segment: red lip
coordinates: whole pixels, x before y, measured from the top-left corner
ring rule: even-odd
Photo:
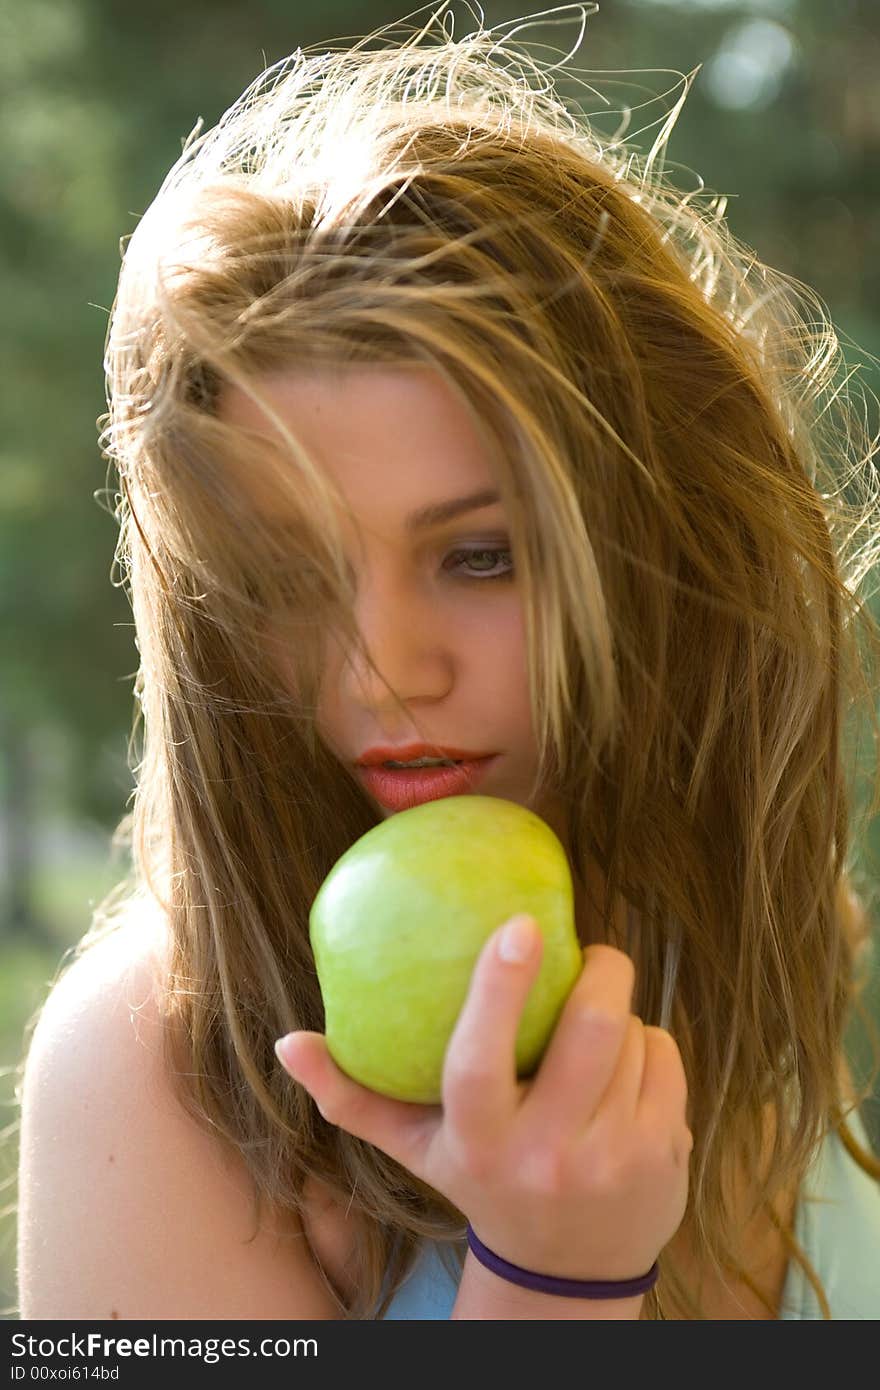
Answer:
[[[385,808],[394,812],[408,809],[428,801],[473,792],[495,761],[495,754],[460,762],[459,766],[418,769],[388,769],[380,765],[358,766],[357,774],[368,793]]]
[[[356,761],[356,766],[368,766],[382,763],[389,760],[409,761],[422,757],[441,757],[463,762],[471,762],[494,756],[490,753],[417,743],[395,746],[374,746],[366,750]]]

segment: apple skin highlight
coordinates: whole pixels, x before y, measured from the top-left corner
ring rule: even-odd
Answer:
[[[548,1043],[564,1003],[583,967],[583,957],[574,922],[574,896],[570,867],[560,839],[541,817],[511,800],[465,794],[429,801],[393,816],[372,828],[341,856],[323,882],[310,911],[310,938],[325,1010],[325,1041],[336,1065],[361,1084],[398,1100],[435,1104],[442,1100],[442,1070],[446,1048],[466,997],[475,963],[487,940],[500,925],[519,912],[536,919],[543,941],[540,969],[526,1001],[516,1039],[517,1076],[532,1076]]]

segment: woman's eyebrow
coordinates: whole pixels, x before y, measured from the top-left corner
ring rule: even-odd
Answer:
[[[483,489],[474,493],[425,505],[413,511],[405,518],[405,527],[408,533],[438,525],[468,511],[486,508],[501,501],[500,493],[493,489]],[[285,538],[290,535],[294,525],[271,515],[260,518],[267,529]]]
[[[492,489],[484,489],[471,494],[426,505],[410,513],[406,519],[406,530],[414,531],[438,525],[468,511],[484,508],[500,501],[500,494]]]

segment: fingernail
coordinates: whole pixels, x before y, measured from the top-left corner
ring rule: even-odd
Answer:
[[[536,925],[530,917],[521,915],[513,918],[504,928],[501,934],[498,949],[500,958],[511,963],[522,963],[531,955],[536,939]]]
[[[279,1060],[286,1069],[290,1070],[290,1063],[288,1059],[289,1047],[289,1041],[296,1035],[292,1033],[283,1036],[275,1041],[274,1046],[275,1053]]]

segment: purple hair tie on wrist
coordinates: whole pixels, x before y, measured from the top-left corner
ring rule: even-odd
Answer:
[[[659,1269],[657,1260],[648,1272],[632,1279],[615,1281],[586,1281],[542,1275],[508,1262],[493,1252],[480,1241],[469,1222],[467,1236],[469,1247],[482,1264],[501,1277],[520,1286],[549,1294],[599,1300],[631,1297],[645,1293],[652,1288],[657,1281]]]

